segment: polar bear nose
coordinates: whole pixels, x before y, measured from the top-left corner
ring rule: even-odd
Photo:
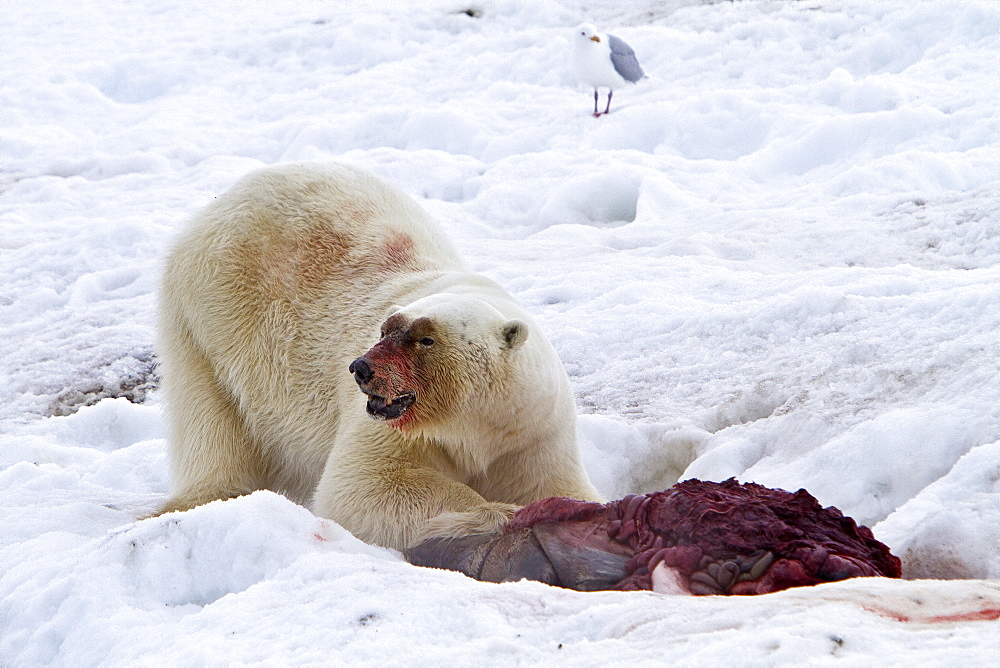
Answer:
[[[366,384],[374,378],[374,373],[368,363],[362,358],[358,358],[351,363],[348,370],[355,375],[356,381],[360,384]]]

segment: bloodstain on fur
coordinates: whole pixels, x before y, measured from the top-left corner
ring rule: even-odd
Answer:
[[[413,239],[409,235],[399,232],[394,232],[383,244],[382,252],[376,256],[380,258],[380,265],[386,270],[391,272],[406,271],[410,270],[415,259]]]
[[[387,335],[364,354],[361,359],[368,363],[373,375],[363,388],[366,393],[373,394],[390,399],[410,393],[423,398],[425,387],[412,356],[407,349],[411,346],[409,339],[409,330],[405,328],[394,328],[388,323],[401,323],[402,317],[394,314],[386,323]],[[415,405],[391,422],[393,427],[404,431],[419,418],[421,406]]]

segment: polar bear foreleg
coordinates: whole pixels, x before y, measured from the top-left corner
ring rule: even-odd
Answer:
[[[363,541],[404,550],[431,537],[450,537],[498,531],[520,506],[513,504],[488,501],[474,490],[437,470],[401,459],[372,457],[369,462],[358,461],[364,457],[342,458],[333,453],[316,491],[313,508],[317,515],[335,520]]]

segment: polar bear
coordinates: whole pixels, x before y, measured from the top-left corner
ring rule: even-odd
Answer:
[[[243,178],[199,214],[177,240],[167,258],[160,297],[159,347],[168,421],[173,491],[162,513],[264,489],[276,491],[337,522],[367,542],[402,550],[427,538],[495,531],[520,506],[550,495],[600,501],[581,464],[575,434],[575,406],[565,369],[535,320],[497,283],[470,272],[442,231],[409,197],[371,174],[345,165],[306,163],[264,168]]]

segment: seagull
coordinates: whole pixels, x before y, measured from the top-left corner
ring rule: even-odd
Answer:
[[[647,76],[636,58],[634,50],[625,42],[614,35],[598,33],[595,26],[586,23],[577,26],[573,47],[573,66],[580,81],[593,87],[595,100],[594,117],[609,113],[611,98],[614,89],[623,87],[627,83],[634,83]],[[605,87],[609,89],[606,108],[603,113],[598,111],[598,87]]]

